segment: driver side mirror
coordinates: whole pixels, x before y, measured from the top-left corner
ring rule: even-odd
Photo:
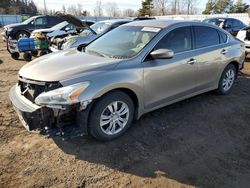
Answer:
[[[174,56],[174,52],[172,50],[166,49],[157,49],[159,50],[155,50],[150,53],[150,56],[154,59],[169,59],[173,57]]]

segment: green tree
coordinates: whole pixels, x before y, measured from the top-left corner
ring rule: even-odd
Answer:
[[[153,0],[143,0],[142,3],[142,7],[143,8],[139,9],[139,16],[147,16],[145,15],[151,16],[151,11],[153,8]]]
[[[212,14],[214,9],[215,3],[213,0],[208,0],[208,3],[207,1],[205,9],[202,13],[203,14]]]
[[[9,9],[9,8],[11,5],[11,1],[9,0],[0,0],[0,14],[4,14],[8,13]]]
[[[214,13],[217,13],[218,14],[230,12],[230,11],[232,8],[233,4],[233,0],[217,0],[214,6]]]
[[[244,4],[242,0],[237,0],[235,4],[231,7],[230,12],[231,13],[246,13],[248,8],[249,8],[249,5],[245,3]]]

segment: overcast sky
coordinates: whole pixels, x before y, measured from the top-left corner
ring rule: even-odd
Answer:
[[[46,7],[50,9],[61,10],[63,5],[64,4],[66,8],[71,5],[75,5],[78,3],[82,4],[84,9],[88,10],[88,11],[92,12],[95,6],[95,4],[96,0],[45,0],[46,1]],[[107,3],[108,2],[115,2],[118,4],[118,8],[122,10],[125,9],[130,8],[136,10],[138,10],[141,6],[141,0],[101,0],[103,4]],[[43,0],[34,0],[38,7],[43,7]],[[204,9],[205,5],[206,0],[197,0],[201,3],[199,3],[199,8],[200,6]]]
[[[50,9],[61,10],[63,5],[65,5],[66,8],[71,5],[75,5],[78,3],[82,4],[84,9],[89,11],[92,12],[94,8],[96,0],[45,0],[46,1],[46,5],[48,9]],[[102,0],[102,1],[104,4],[108,2],[117,2],[119,9],[124,10],[122,9],[130,8],[136,10],[138,10],[141,6],[141,0]],[[200,9],[200,11],[201,13],[203,9],[204,10],[207,0],[197,0],[198,4],[197,2],[196,7]],[[43,0],[34,0],[38,7],[43,7]],[[249,4],[250,4],[250,0],[245,0],[243,1]]]

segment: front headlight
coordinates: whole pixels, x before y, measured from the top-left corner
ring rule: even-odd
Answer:
[[[7,32],[11,32],[13,29],[14,28],[7,28]]]
[[[35,103],[41,105],[65,105],[72,104],[80,102],[79,99],[80,94],[82,94],[90,84],[87,80],[86,82],[79,83],[64,87],[47,92],[44,92],[39,95],[35,100]]]

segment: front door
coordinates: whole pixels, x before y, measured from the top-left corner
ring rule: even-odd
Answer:
[[[192,34],[191,26],[186,26],[177,28],[167,33],[159,42],[155,47],[154,50],[161,49],[169,49],[174,51],[174,56],[170,59],[150,59],[150,55],[143,63],[144,69],[144,99],[145,109],[151,109],[165,104],[193,93],[196,91],[197,79],[197,71],[198,67],[196,61],[196,60],[191,51],[193,49]]]

